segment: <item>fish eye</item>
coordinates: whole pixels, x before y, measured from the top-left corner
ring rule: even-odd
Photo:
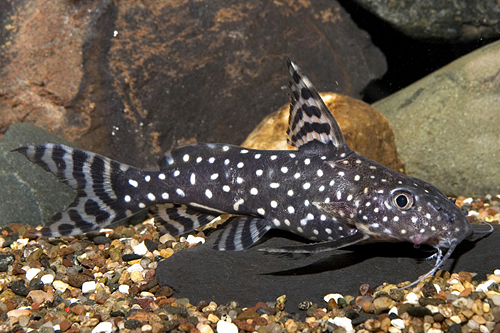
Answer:
[[[403,191],[397,191],[393,193],[392,202],[394,206],[402,210],[406,210],[410,209],[413,205],[414,201],[413,195],[410,193]]]

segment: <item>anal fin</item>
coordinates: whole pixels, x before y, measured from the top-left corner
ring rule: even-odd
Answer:
[[[157,204],[155,208],[155,222],[157,222],[157,226],[161,233],[168,233],[174,236],[176,236],[184,234],[201,227],[207,224],[220,215],[220,213],[202,212],[185,205],[167,203],[165,204]]]
[[[250,247],[260,240],[267,231],[271,229],[270,223],[266,220],[258,217],[246,216],[235,216],[228,219],[228,224],[220,235],[215,244],[214,248],[220,251],[240,251]]]

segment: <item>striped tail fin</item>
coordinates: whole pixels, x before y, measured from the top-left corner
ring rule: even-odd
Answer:
[[[18,148],[14,150],[24,155],[31,161],[39,165],[47,171],[52,173],[76,190],[77,194],[75,201],[69,206],[67,210],[52,217],[42,230],[42,235],[48,237],[55,237],[75,235],[99,229],[108,225],[113,222],[121,220],[130,216],[142,209],[134,202],[123,198],[129,198],[133,196],[127,182],[133,175],[142,177],[142,171],[99,155],[59,144],[48,143],[40,145],[31,145]]]

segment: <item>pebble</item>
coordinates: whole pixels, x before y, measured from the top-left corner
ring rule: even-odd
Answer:
[[[83,294],[88,293],[93,293],[96,289],[96,282],[94,281],[87,281],[83,283],[81,287],[82,291]]]
[[[100,322],[100,323],[96,325],[92,331],[92,333],[110,333],[114,331],[113,324],[110,322]]]
[[[142,257],[143,256],[150,251],[148,249],[144,242],[141,242],[141,243],[133,247],[133,250],[134,254],[135,254]]]
[[[26,275],[25,275],[27,280],[30,281],[41,272],[41,269],[39,268],[30,268],[26,271]]]
[[[395,327],[396,328],[401,330],[405,328],[405,325],[403,320],[401,319],[395,319],[391,320],[391,325]]]
[[[46,285],[51,285],[54,280],[54,275],[50,274],[46,274],[44,275],[40,278],[41,282],[42,282]]]
[[[59,280],[55,280],[52,284],[52,285],[58,292],[62,293],[66,291],[66,288],[67,290],[69,286],[70,285],[64,282]]]
[[[223,320],[219,320],[217,323],[217,332],[220,333],[238,333],[239,331],[237,326],[233,323],[227,322]]]
[[[29,292],[29,290],[22,280],[18,280],[11,283],[10,288],[16,295],[23,296],[27,296]]]
[[[188,235],[187,239],[186,237],[186,242],[190,244],[191,245],[200,244],[204,244],[205,242],[205,238],[201,237],[194,236],[192,235]]]

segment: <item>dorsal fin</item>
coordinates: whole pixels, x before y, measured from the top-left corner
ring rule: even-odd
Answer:
[[[288,59],[287,63],[289,71],[290,77],[291,103],[290,108],[288,135],[288,143],[293,146],[299,148],[307,143],[318,142],[326,145],[331,144],[338,150],[348,147],[337,123],[330,111],[325,104],[316,89],[307,77],[295,63]]]

